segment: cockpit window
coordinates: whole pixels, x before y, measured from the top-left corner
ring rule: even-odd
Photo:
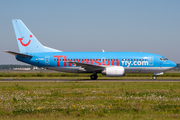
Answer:
[[[169,59],[166,58],[158,58],[162,61],[165,61]]]

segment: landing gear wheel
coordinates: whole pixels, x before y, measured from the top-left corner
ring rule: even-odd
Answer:
[[[157,77],[155,75],[152,77],[154,81],[155,80],[156,80]]]
[[[99,77],[95,74],[94,74],[90,76],[91,80],[95,80]]]

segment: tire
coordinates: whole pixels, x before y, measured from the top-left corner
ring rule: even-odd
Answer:
[[[157,80],[155,79],[158,77],[154,76],[152,78],[153,80]]]
[[[93,75],[90,76],[91,80],[95,80],[99,77],[96,75],[97,74]]]

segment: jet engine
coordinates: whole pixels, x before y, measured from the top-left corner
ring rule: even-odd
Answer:
[[[108,66],[110,67],[106,67],[102,72],[102,74],[107,76],[108,77],[118,77],[125,76],[125,71],[124,67],[118,66]]]

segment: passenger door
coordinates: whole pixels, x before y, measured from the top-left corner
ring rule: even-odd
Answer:
[[[149,56],[148,58],[149,66],[153,66],[154,62],[154,57],[153,56]]]
[[[45,56],[45,65],[47,65],[47,67],[50,63],[50,56]]]

